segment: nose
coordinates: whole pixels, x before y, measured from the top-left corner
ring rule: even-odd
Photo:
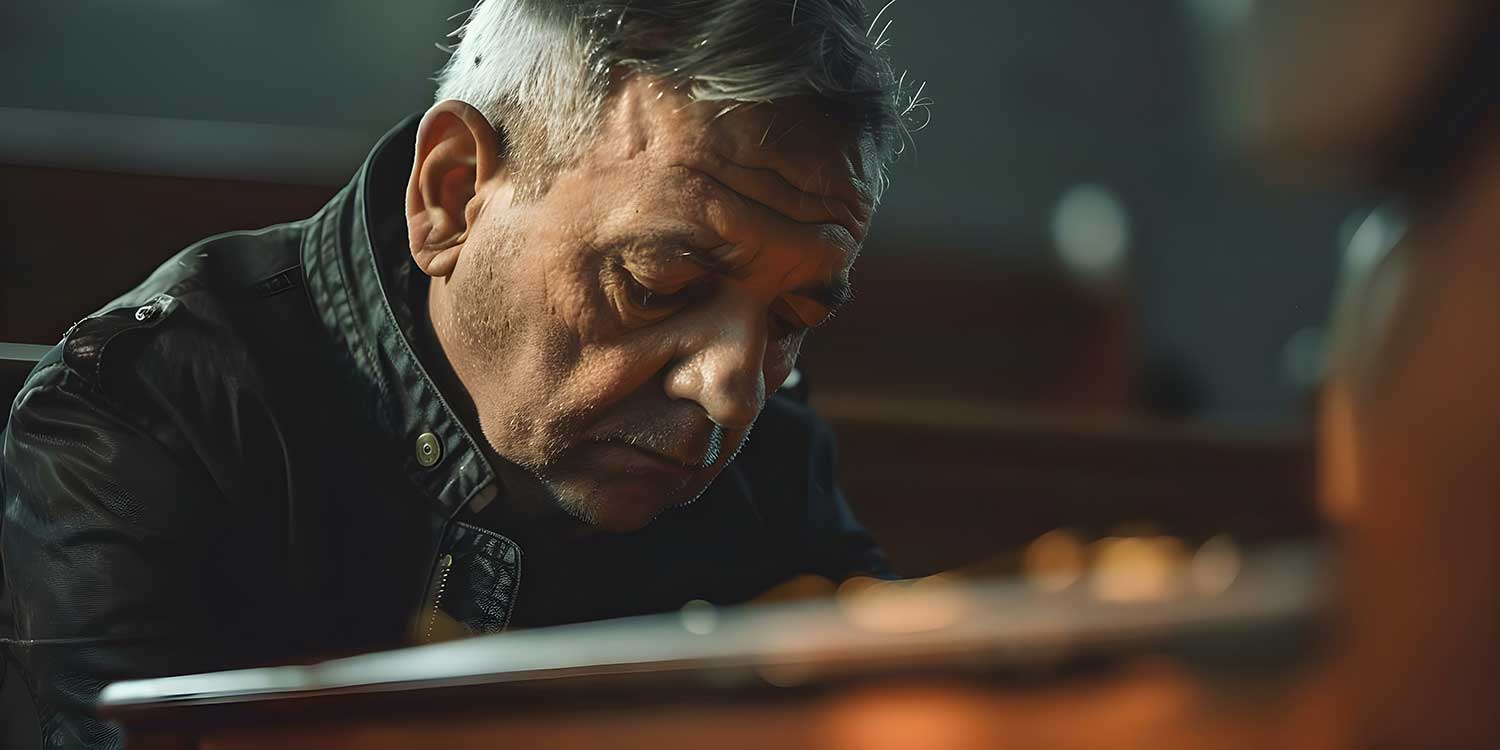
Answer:
[[[729,314],[723,310],[705,316],[693,345],[687,347],[669,369],[664,380],[668,397],[693,401],[701,406],[714,423],[727,430],[747,430],[758,416],[766,399],[764,370],[768,335],[766,318],[763,309],[756,305],[745,305],[745,309]]]

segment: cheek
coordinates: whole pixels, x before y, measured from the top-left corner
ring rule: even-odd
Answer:
[[[648,386],[677,350],[669,327],[623,331],[617,314],[599,288],[597,266],[584,251],[574,251],[570,257],[581,260],[555,262],[545,275],[547,302],[542,325],[549,333],[546,358],[549,381],[537,384],[551,394],[549,406],[569,413],[569,419],[585,419]]]
[[[466,356],[480,362],[489,362],[503,354],[515,323],[513,311],[507,299],[495,293],[496,289],[517,286],[517,281],[509,272],[511,267],[498,253],[499,245],[480,237],[473,237],[465,244],[463,260],[453,275],[449,287],[452,303],[446,320],[434,320],[434,324],[444,326],[457,333],[456,342],[464,351]]]
[[[664,363],[664,358],[657,355],[656,347],[645,345],[640,342],[632,341],[605,346],[585,346],[580,353],[577,366],[565,386],[565,390],[572,400],[589,403],[594,409],[605,408],[647,387]]]
[[[601,258],[587,229],[593,222],[592,215],[587,206],[573,207],[573,219],[555,210],[546,211],[533,222],[536,230],[528,234],[524,262],[532,272],[528,284],[536,290],[537,308],[558,331],[567,331],[580,346],[605,342],[611,334],[616,317],[600,289]]]
[[[569,373],[577,361],[579,341],[574,324],[579,317],[577,285],[570,282],[548,253],[537,251],[556,242],[556,238],[541,238],[519,226],[507,232],[498,232],[487,238],[471,238],[467,265],[455,273],[453,288],[453,322],[463,345],[482,366],[475,374],[475,387],[486,391],[490,400],[526,400],[525,394],[545,394]]]
[[[539,282],[544,289],[544,300],[541,307],[554,326],[561,331],[565,331],[581,346],[595,345],[608,341],[616,320],[600,289],[597,259],[581,248],[563,248],[540,264],[543,268]]]

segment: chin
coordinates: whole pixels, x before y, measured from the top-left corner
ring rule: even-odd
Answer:
[[[627,533],[641,530],[667,510],[694,501],[701,493],[709,481],[696,478],[687,483],[661,481],[646,477],[626,477],[619,481],[602,482],[588,477],[572,480],[555,478],[548,484],[558,503],[566,512],[584,522],[611,533]]]

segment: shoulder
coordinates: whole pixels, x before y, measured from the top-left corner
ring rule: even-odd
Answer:
[[[156,435],[183,431],[197,414],[204,422],[218,410],[209,406],[235,403],[235,389],[254,388],[256,367],[248,342],[250,329],[276,319],[271,306],[293,298],[301,284],[300,255],[301,225],[293,224],[216,236],[190,246],[163,264],[145,281],[73,325],[31,373],[14,402],[13,417],[51,402],[49,398],[27,398],[39,389],[72,395]],[[306,308],[294,302],[289,308]]]
[[[108,394],[145,377],[154,381],[190,374],[193,370],[236,365],[233,354],[243,339],[243,321],[254,316],[235,313],[300,286],[300,224],[283,224],[260,230],[219,235],[194,244],[165,262],[145,281],[74,325],[60,341],[60,361],[85,384]]]
[[[164,292],[150,296],[137,305],[124,305],[99,311],[76,323],[64,336],[57,348],[58,357],[54,358],[84,385],[97,390],[104,388],[106,362],[116,366],[122,350],[133,347],[124,340],[133,337],[141,339],[151,336],[156,329],[177,313],[181,305],[175,296]],[[49,359],[44,359],[38,373],[49,373],[55,379],[62,374],[46,366]]]

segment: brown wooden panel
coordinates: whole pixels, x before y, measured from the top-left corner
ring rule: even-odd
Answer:
[[[1007,404],[951,400],[905,400],[824,395],[813,398],[839,434],[841,483],[859,517],[885,548],[900,573],[920,575],[1014,555],[1024,544],[1053,529],[1069,528],[1088,538],[1108,535],[1122,528],[1148,529],[1197,541],[1224,532],[1244,541],[1310,536],[1320,529],[1314,501],[1314,451],[1309,435],[1298,430],[1237,431],[1207,426],[1115,417],[1093,418],[1038,411],[1019,411]]]
[[[806,341],[800,362],[812,379],[814,393],[877,393],[886,398],[974,399],[1082,411],[1120,412],[1128,407],[1133,365],[1134,336],[1126,291],[1116,286],[1082,284],[1054,265],[949,252],[865,253],[853,273],[856,301]]]
[[[337,188],[218,180],[208,180],[0,165],[0,340],[51,344],[74,322],[143,279],[166,258],[195,241],[227,230],[250,229],[309,216],[329,199]]]

